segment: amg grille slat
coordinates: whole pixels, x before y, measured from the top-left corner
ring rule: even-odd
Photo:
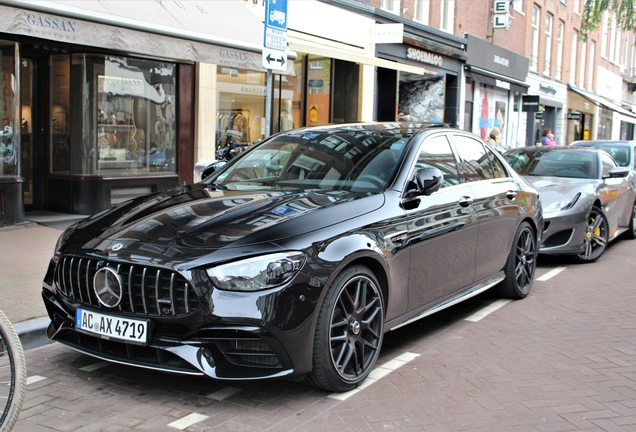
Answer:
[[[144,268],[142,274],[141,287],[141,291],[142,301],[144,313],[148,313],[146,302],[146,284],[147,268]]]
[[[99,302],[93,289],[93,279],[98,270],[106,266],[115,270],[121,277],[123,298],[118,307],[114,309],[123,313],[129,312],[141,316],[182,316],[198,311],[199,301],[188,281],[178,273],[165,269],[161,269],[75,256],[65,256],[60,259],[56,272],[55,281],[58,292],[62,295],[76,302],[92,306],[106,311],[111,310]]]

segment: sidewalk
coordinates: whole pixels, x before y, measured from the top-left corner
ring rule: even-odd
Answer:
[[[19,334],[26,349],[41,345],[48,342],[45,333],[49,320],[41,297],[42,281],[53,253],[56,241],[66,227],[85,216],[79,215],[71,215],[47,212],[27,213],[25,223],[7,227],[0,228],[0,308],[11,321]]]

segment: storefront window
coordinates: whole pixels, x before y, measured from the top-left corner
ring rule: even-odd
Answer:
[[[18,175],[18,157],[17,140],[15,126],[15,90],[16,86],[15,77],[15,43],[6,41],[0,41],[0,122],[0,177],[5,176],[14,177]]]
[[[229,67],[218,67],[217,82],[219,98],[216,119],[216,148],[224,147],[232,142],[243,143],[251,143],[264,137],[266,124],[265,113],[266,87],[265,73],[256,72]]]
[[[307,103],[305,124],[308,126],[325,125],[330,123],[331,90],[331,59],[314,55],[307,55],[308,64],[306,96]]]
[[[500,132],[504,144],[509,145],[509,141],[506,135],[506,122],[509,110],[508,103],[508,94],[506,91],[486,86],[482,84],[479,87],[475,86],[475,93],[474,116],[476,117],[473,123],[473,132],[482,137],[482,139],[487,140],[493,128],[498,128]]]
[[[430,75],[420,75],[405,72],[400,74],[399,83],[399,111],[403,116],[403,120],[421,122],[444,122],[445,93],[445,80],[444,76]]]
[[[301,118],[302,114],[301,106],[302,100],[303,72],[303,59],[301,57],[295,61],[295,76],[281,75],[277,75],[274,88],[274,122],[272,130],[273,133],[288,130],[302,126]]]
[[[51,117],[52,121],[51,126],[51,172],[69,174],[70,172],[70,153],[71,149],[70,138],[69,116],[66,114],[70,112],[70,81],[71,59],[71,55],[59,55],[52,57],[51,62],[52,73],[51,74],[51,95],[52,105],[51,109],[52,113]]]
[[[175,172],[176,140],[175,106],[176,98],[176,65],[172,63],[142,60],[125,57],[80,54],[71,56],[70,67],[64,56],[55,59],[53,79],[62,82],[69,82],[70,92],[58,91],[54,80],[52,88],[52,172],[65,172],[69,164],[73,175],[96,175],[111,176],[155,174],[159,172]],[[75,113],[71,118],[81,118],[82,122],[70,122],[69,113]],[[70,144],[70,162],[65,153]]]

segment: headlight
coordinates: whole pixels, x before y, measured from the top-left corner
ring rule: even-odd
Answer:
[[[243,291],[256,291],[271,288],[286,283],[300,270],[305,261],[305,255],[301,252],[288,252],[268,255],[247,259],[207,269],[207,273],[215,287],[222,290]]]
[[[573,207],[576,203],[581,195],[582,193],[578,192],[570,198],[562,200],[552,203],[542,209],[544,213],[553,212],[564,210],[567,210]]]

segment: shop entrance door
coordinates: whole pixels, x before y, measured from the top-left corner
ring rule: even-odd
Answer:
[[[46,60],[37,56],[22,56],[20,64],[20,91],[21,117],[21,174],[24,179],[23,190],[23,200],[26,211],[46,210],[45,193],[47,168],[46,163],[46,136],[45,132],[48,123],[46,114],[47,98],[40,97],[46,95],[45,88],[47,80],[42,78],[41,74],[46,72]]]

